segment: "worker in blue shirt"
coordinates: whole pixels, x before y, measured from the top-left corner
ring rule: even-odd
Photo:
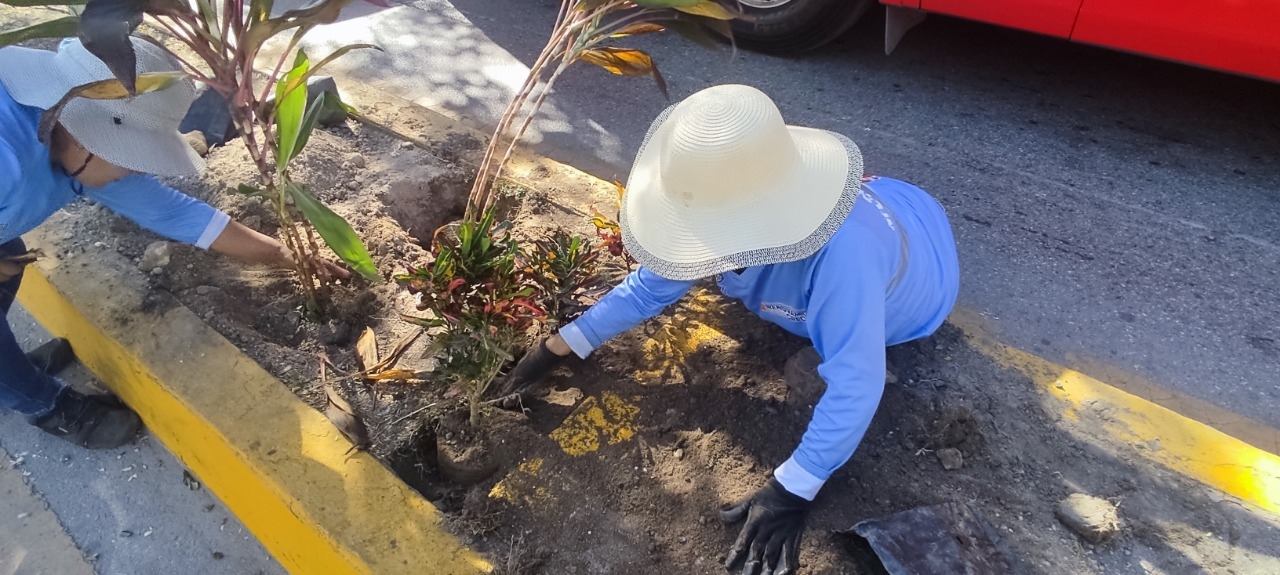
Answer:
[[[178,126],[196,96],[194,84],[186,79],[166,89],[123,100],[74,99],[66,106],[47,143],[38,137],[40,117],[76,86],[114,77],[107,67],[76,40],[67,39],[54,52],[16,47],[0,48],[0,313],[8,315],[30,257],[20,237],[66,205],[82,197],[102,204],[162,236],[250,261],[287,268],[292,266],[290,254],[280,242],[231,220],[227,214],[164,185],[148,174],[175,176],[199,174],[204,162],[178,132]],[[0,406],[20,413],[42,430],[86,448],[109,449],[130,441],[142,426],[138,416],[112,396],[84,395],[52,376],[73,357],[66,340],[56,340],[24,355],[7,321],[0,321]],[[139,73],[179,71],[178,61],[148,41],[133,39]],[[331,262],[318,262],[332,277],[345,278],[349,273]]]
[[[682,297],[698,278],[714,277],[723,295],[742,301],[751,311],[797,335],[809,338],[822,360],[817,371],[828,385],[795,452],[775,469],[771,480],[750,498],[721,512],[727,522],[747,519],[728,555],[726,567],[748,573],[790,574],[799,568],[799,543],[811,503],[826,480],[851,457],[869,425],[881,397],[885,380],[885,347],[930,335],[942,324],[957,298],[959,273],[956,249],[949,222],[941,206],[922,189],[892,178],[864,177],[860,149],[846,137],[828,131],[785,125],[774,103],[758,90],[737,84],[709,88],[668,109],[654,121],[633,164],[620,218],[624,245],[641,266],[585,313],[528,352],[505,381],[504,391],[520,397],[572,354],[584,359],[604,342],[654,316]]]

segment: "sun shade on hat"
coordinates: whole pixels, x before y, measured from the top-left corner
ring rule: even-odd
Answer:
[[[58,122],[89,152],[115,165],[134,171],[167,176],[195,175],[202,170],[204,162],[177,131],[195,96],[194,82],[184,79],[166,89],[119,100],[96,100],[78,98],[67,104]],[[74,87],[114,77],[106,65],[85,49],[78,39],[66,39],[55,52],[17,47],[0,48],[0,80],[14,100],[25,105],[46,109],[52,107]],[[176,59],[148,41],[131,37],[137,57],[137,73],[176,71],[182,69]]]
[[[632,167],[620,216],[624,243],[630,254],[641,264],[661,276],[678,280],[697,279],[740,268],[799,260],[816,253],[840,227],[854,205],[860,189],[863,165],[860,151],[850,139],[829,131],[786,125],[774,103],[763,92],[745,85],[720,85],[698,92],[663,112],[651,126]]]

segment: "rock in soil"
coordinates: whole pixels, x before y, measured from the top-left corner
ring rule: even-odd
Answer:
[[[162,268],[168,265],[170,261],[172,252],[171,244],[164,241],[159,241],[151,243],[147,246],[141,259],[138,265],[139,269],[144,271],[151,272],[158,268]]]
[[[1118,533],[1121,525],[1117,508],[1111,503],[1103,499],[1079,493],[1068,496],[1059,504],[1056,515],[1060,522],[1090,542],[1095,544],[1105,542]]]
[[[945,470],[957,470],[963,468],[963,455],[957,448],[944,448],[937,450],[936,455]]]
[[[816,370],[822,360],[814,347],[806,347],[793,355],[787,360],[784,369],[784,376],[788,390],[786,402],[793,405],[813,405],[819,400],[825,390],[826,384]]]

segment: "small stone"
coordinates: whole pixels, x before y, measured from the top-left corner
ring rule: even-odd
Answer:
[[[138,265],[140,269],[154,273],[153,269],[162,268],[168,265],[170,261],[172,250],[171,243],[163,241],[159,241],[149,244],[145,249],[144,254],[140,260]]]
[[[675,459],[678,460],[682,460],[684,456],[684,452],[683,449],[676,449],[673,455],[674,455]]]
[[[94,247],[101,248],[105,246],[104,242],[98,241],[93,243]]]
[[[183,137],[190,147],[201,157],[206,157],[209,152],[209,146],[203,133],[197,130],[183,134]]]
[[[356,191],[360,186],[359,182],[353,180],[347,182],[346,185],[347,189],[352,191]]]
[[[225,555],[221,552],[214,551],[212,554],[213,559],[217,560],[221,560],[224,559]]]
[[[706,516],[700,516],[698,522],[699,520],[699,525],[706,525],[706,524],[708,520]]]
[[[899,380],[898,376],[886,369],[885,378],[885,383],[889,385],[894,385],[898,384]]]
[[[957,470],[963,468],[963,455],[957,448],[945,448],[937,450],[936,455],[945,470]]]
[[[345,159],[347,163],[356,168],[360,168],[362,169],[366,167],[366,159],[360,154],[354,152],[347,155]]]
[[[1061,523],[1090,542],[1095,544],[1107,541],[1117,533],[1121,526],[1117,508],[1107,500],[1079,493],[1075,493],[1063,500],[1057,508],[1056,515]]]
[[[152,269],[151,269],[149,273],[154,276],[158,276],[163,274],[164,272],[164,268],[160,267],[156,267]]]
[[[788,390],[786,400],[788,404],[805,406],[815,404],[822,395],[826,387],[826,383],[818,373],[817,368],[822,359],[814,347],[806,347],[795,354],[787,360],[784,366],[784,376]]]
[[[678,542],[682,544],[687,542],[687,538],[683,536],[681,536],[678,538]]]
[[[414,147],[413,143],[408,141],[404,141],[400,143],[400,148],[403,149],[410,149]]]

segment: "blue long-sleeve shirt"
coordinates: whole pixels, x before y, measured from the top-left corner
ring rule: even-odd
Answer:
[[[924,191],[903,181],[886,178],[869,178],[848,218],[832,238],[814,255],[799,261],[748,268],[719,275],[716,279],[723,295],[742,301],[751,311],[797,335],[809,338],[822,359],[817,371],[828,384],[797,450],[773,473],[789,491],[811,500],[832,473],[850,458],[867,429],[882,396],[885,374],[885,347],[929,335],[941,325],[955,303],[959,281],[958,259],[950,225],[940,205]],[[577,355],[584,358],[604,342],[654,316],[681,298],[695,282],[665,279],[642,267],[628,276],[581,317],[559,332]]]
[[[51,162],[51,149],[37,138],[38,121],[43,110],[17,103],[0,83],[0,245],[33,229],[58,210],[78,199],[76,189],[83,189],[84,195],[129,218],[145,228],[174,240],[206,248],[221,234],[230,219],[225,213],[163,184],[150,175],[134,174],[98,188],[73,186],[74,180]]]

